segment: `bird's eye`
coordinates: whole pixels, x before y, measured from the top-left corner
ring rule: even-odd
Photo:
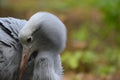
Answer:
[[[32,42],[33,38],[31,35],[30,37],[28,37],[26,41],[29,43]]]

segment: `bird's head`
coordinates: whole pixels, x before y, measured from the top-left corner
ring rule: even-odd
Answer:
[[[28,60],[32,54],[38,54],[35,52],[42,51],[46,51],[44,50],[50,51],[54,51],[61,52],[64,48],[66,44],[66,29],[63,23],[54,15],[50,13],[44,12],[39,12],[37,13],[31,17],[25,25],[20,31],[19,34],[19,38],[21,43],[23,47],[22,60],[21,59],[20,71],[20,75],[21,77],[23,73]]]

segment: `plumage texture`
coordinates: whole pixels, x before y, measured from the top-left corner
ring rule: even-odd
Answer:
[[[22,53],[23,48],[27,47],[28,48],[32,48],[31,52],[32,50],[33,55],[37,55],[35,57],[30,59],[28,63],[25,71],[23,75],[22,80],[62,80],[62,77],[63,71],[60,58],[60,54],[63,50],[65,48],[66,42],[66,29],[63,23],[55,16],[49,13],[45,12],[39,12],[34,15],[27,21],[25,20],[21,20],[13,18],[0,18],[0,80],[16,80],[18,76],[18,71],[20,64]],[[28,44],[24,41],[30,36],[32,36],[34,40],[31,44]],[[37,50],[37,54],[33,52],[36,50]]]
[[[32,52],[36,50],[38,51],[38,54],[35,59],[34,63],[34,67],[33,76],[32,80],[62,80],[62,76],[63,72],[62,71],[62,67],[60,58],[60,54],[63,50],[65,48],[66,42],[66,30],[65,26],[55,15],[45,12],[39,12],[35,14],[28,20],[28,21],[25,25],[20,31],[19,37],[22,43],[22,44],[25,49],[30,48],[31,53]],[[27,40],[30,36],[33,37],[33,41],[30,43],[27,42]],[[26,32],[23,31],[27,30],[26,31]]]
[[[14,18],[8,17],[10,18],[0,18],[0,80],[16,80],[18,76],[19,67],[20,65],[20,61],[22,54],[22,46],[19,40],[18,36],[19,32],[21,29],[22,28],[23,28],[27,21],[26,20],[22,20]],[[33,68],[34,64],[33,65],[33,60],[30,60],[28,64],[26,70],[24,74],[23,80],[30,80],[31,78],[27,76],[31,76],[33,72]]]
[[[22,51],[22,47],[18,39],[18,34],[21,28],[25,25],[26,21],[24,20],[20,20],[13,18],[0,18],[0,80],[16,80],[18,73],[18,72],[20,61]]]

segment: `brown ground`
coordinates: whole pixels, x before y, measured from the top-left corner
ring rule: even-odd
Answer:
[[[70,73],[65,73],[64,76],[63,80],[120,80],[120,73],[112,74],[114,75],[109,75],[105,77],[98,77],[92,74],[87,74],[83,73],[75,74],[76,73],[68,72]]]

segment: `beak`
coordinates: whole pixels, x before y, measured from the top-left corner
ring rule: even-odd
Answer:
[[[24,49],[23,47],[22,59],[21,60],[20,67],[18,80],[21,80],[26,67],[28,61],[31,54],[30,51],[30,49]]]

